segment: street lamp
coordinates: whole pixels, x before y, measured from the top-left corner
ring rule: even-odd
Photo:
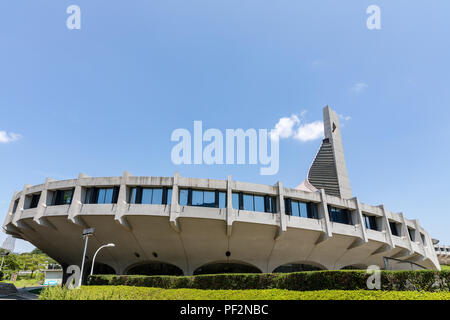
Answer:
[[[86,255],[86,251],[88,242],[88,237],[94,233],[95,228],[91,228],[89,229],[84,229],[82,234],[85,239],[85,243],[83,255],[82,262],[80,277],[78,287],[80,287],[82,283],[83,274],[85,259]]]
[[[95,261],[96,256],[101,249],[107,247],[115,247],[115,244],[114,243],[111,243],[104,245],[99,248],[95,253],[93,257],[91,268],[90,276],[91,275],[92,277],[93,273],[93,272]]]

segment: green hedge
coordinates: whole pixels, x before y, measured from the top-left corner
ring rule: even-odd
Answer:
[[[210,290],[188,289],[168,289],[126,286],[84,286],[77,290],[62,289],[58,287],[46,288],[42,290],[39,296],[39,300],[429,300],[450,300],[450,292],[389,291],[369,290],[344,290],[297,291],[278,289],[254,290]]]
[[[89,276],[88,285],[118,285],[172,289],[182,288],[223,290],[252,289],[282,289],[302,291],[329,290],[367,290],[367,280],[370,275],[361,270],[340,270],[338,271],[315,271],[278,274],[224,274],[189,276],[167,276],[99,275]],[[421,271],[381,271],[381,290],[396,290],[403,291],[407,290],[430,291],[450,291],[450,271],[439,271],[425,270]]]

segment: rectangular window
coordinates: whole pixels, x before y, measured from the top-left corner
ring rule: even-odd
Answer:
[[[300,217],[300,214],[299,205],[298,201],[291,201],[291,208],[292,216],[295,216]]]
[[[179,204],[185,206],[197,206],[201,207],[222,208],[226,208],[226,192],[215,190],[216,191],[206,190],[181,189],[179,195]]]
[[[408,228],[408,232],[410,239],[410,240],[414,242],[415,240],[415,230],[411,228],[408,227],[407,230]]]
[[[226,193],[224,192],[219,192],[219,208],[226,208]]]
[[[34,194],[31,196],[31,200],[30,203],[29,208],[36,208],[39,202],[40,196],[42,194],[38,193],[40,194]]]
[[[378,230],[376,218],[377,217],[373,216],[363,214],[363,215],[365,226],[368,229],[374,230]]]
[[[152,200],[151,204],[158,205],[162,205],[163,203],[163,189],[161,188],[154,188],[152,191]]]
[[[399,231],[397,225],[397,223],[393,222],[390,221],[389,223],[392,235],[396,236],[400,236]]]
[[[254,200],[253,195],[243,194],[243,210],[250,211],[254,211]]]
[[[170,188],[166,189],[165,189],[167,193],[166,200],[166,204],[171,204],[172,196],[172,189]]]
[[[52,200],[51,205],[64,205],[71,204],[72,199],[73,195],[74,189],[70,189],[68,190],[57,190],[53,192],[53,196]]]
[[[422,242],[422,243],[425,247],[426,245],[425,235],[422,233],[420,233],[421,238]]]
[[[348,209],[344,209],[338,208],[332,206],[328,206],[328,210],[330,219],[333,222],[345,224],[352,225],[351,213]]]
[[[179,193],[179,204],[183,206],[187,206],[188,204],[188,190],[186,189],[181,189]]]
[[[232,205],[233,209],[238,210],[240,210],[240,194],[238,193],[232,193]]]
[[[263,196],[256,196],[255,194],[254,199],[254,211],[265,212],[266,212],[265,205],[265,200]],[[267,211],[269,211],[268,209]]]
[[[128,202],[132,204],[154,204],[158,205],[165,204],[171,204],[172,190],[171,188],[158,188],[136,187],[131,187],[130,189]]]
[[[237,192],[232,194],[232,205],[235,210],[241,210],[262,212],[273,213],[277,213],[276,197],[269,196],[255,195]]]
[[[139,188],[137,193],[141,195],[137,199],[137,204],[152,204],[152,202],[153,190],[150,188]]]
[[[12,213],[15,213],[17,209],[19,203],[19,199],[16,199],[14,203]]]
[[[114,187],[98,188],[97,187],[89,188],[86,190],[84,202],[86,204],[112,204],[117,203],[119,189],[118,185]],[[131,192],[131,196],[135,199],[139,196],[137,195],[139,194]]]

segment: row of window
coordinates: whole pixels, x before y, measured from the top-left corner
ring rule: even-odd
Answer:
[[[260,195],[256,195],[239,192],[240,193],[232,193],[232,207],[236,210],[256,211],[258,212],[277,213],[276,197],[265,195],[266,196]]]
[[[179,196],[179,204],[183,206],[197,206],[201,207],[222,208],[226,208],[226,192],[216,190],[214,191],[203,190],[187,189],[180,189]]]
[[[171,204],[172,194],[172,188],[160,188],[138,187],[132,187],[129,191],[128,203],[133,204],[149,204],[160,205]]]
[[[180,189],[179,196],[179,204],[185,206],[193,206],[217,208],[226,208],[226,192],[216,190],[212,191],[191,189]],[[256,195],[239,192],[232,193],[232,205],[234,209],[241,210],[274,213],[277,213],[276,197],[265,195]],[[128,203],[133,204],[171,204],[172,192],[172,188],[131,187],[129,190]],[[119,188],[118,186],[101,188],[95,187],[86,189],[84,200],[84,204],[110,204],[117,203]],[[287,215],[318,219],[317,207],[315,203],[306,202],[285,198],[285,211]],[[347,209],[343,209],[328,205],[328,212],[330,220],[333,222],[353,225],[351,212]],[[66,190],[59,190],[51,191],[51,198],[50,205],[62,205],[71,204],[74,188]],[[379,231],[377,217],[363,214],[364,225],[368,229]],[[40,193],[30,195],[25,208],[33,208],[37,207],[40,197]],[[392,236],[400,236],[400,228],[398,223],[389,221]],[[415,242],[415,230],[408,227],[408,234],[411,240]],[[14,202],[13,213],[15,213],[18,205],[19,199]],[[421,233],[422,242],[425,243],[425,236]]]
[[[285,198],[285,211],[287,215],[290,215],[300,217],[318,219],[317,206],[315,203],[298,201],[293,199]]]

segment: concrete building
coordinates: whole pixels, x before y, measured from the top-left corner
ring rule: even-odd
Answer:
[[[30,242],[47,253],[64,267],[74,264],[80,265],[83,250],[82,229],[94,227],[96,232],[90,237],[87,255],[88,266],[96,249],[107,243],[114,243],[116,247],[104,249],[96,259],[96,272],[124,274],[182,274],[187,275],[218,272],[282,272],[319,269],[365,268],[370,265],[377,265],[384,269],[384,257],[410,262],[427,269],[440,270],[439,262],[430,236],[417,220],[406,219],[402,213],[391,212],[382,205],[373,206],[363,203],[352,195],[345,161],[338,115],[328,107],[324,107],[325,137],[306,178],[297,188],[286,188],[281,181],[272,186],[235,181],[230,176],[225,180],[201,179],[183,177],[177,173],[172,177],[139,177],[124,171],[123,176],[94,178],[80,173],[77,179],[57,181],[48,178],[42,185],[25,185],[22,191],[14,193],[3,227],[6,233]]]
[[[441,265],[450,265],[450,246],[446,245],[441,245],[435,244],[434,246],[437,256],[438,260]]]

